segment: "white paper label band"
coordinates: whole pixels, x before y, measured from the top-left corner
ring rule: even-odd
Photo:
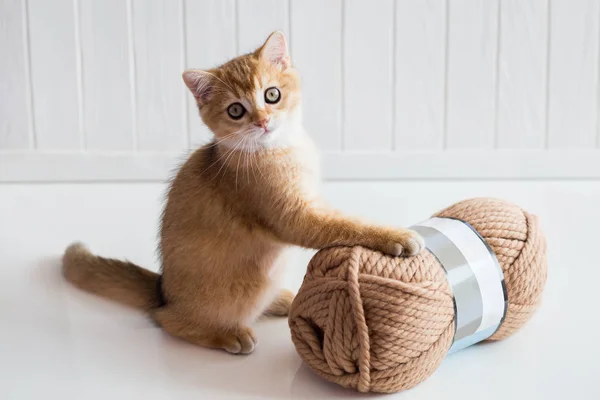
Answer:
[[[481,236],[467,223],[457,219],[435,217],[410,227],[423,236],[427,248],[439,261],[445,270],[454,295],[455,319],[455,330],[454,341],[448,353],[452,353],[488,338],[499,328],[505,317],[507,306],[507,294],[503,274],[495,255]]]

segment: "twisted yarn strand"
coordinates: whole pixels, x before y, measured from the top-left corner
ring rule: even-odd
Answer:
[[[292,339],[300,356],[318,375],[337,384],[364,392],[395,392],[415,386],[433,373],[445,356],[453,341],[455,315],[452,291],[442,267],[434,256],[427,251],[409,258],[392,257],[361,247],[335,247],[320,251],[311,260],[301,288],[292,305],[289,318]],[[435,216],[457,218],[469,222],[486,241],[496,255],[505,277],[509,304],[503,324],[489,340],[501,340],[511,335],[527,322],[539,305],[546,278],[546,244],[536,217],[507,202],[494,199],[472,199],[454,205],[439,212]]]

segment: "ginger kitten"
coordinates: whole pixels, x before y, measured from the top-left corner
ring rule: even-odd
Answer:
[[[255,52],[234,59],[213,70],[186,70],[182,77],[196,99],[202,119],[216,137],[213,142],[195,151],[180,169],[171,184],[162,218],[159,249],[162,261],[162,276],[131,263],[94,256],[82,244],[72,244],[63,256],[63,272],[66,279],[79,288],[146,311],[158,325],[171,334],[201,346],[224,349],[232,353],[251,353],[258,342],[250,324],[262,314],[286,316],[293,298],[293,293],[279,288],[278,279],[282,272],[281,252],[290,244],[318,250],[330,246],[349,246],[360,245],[393,255],[414,255],[422,249],[424,241],[415,233],[405,229],[395,229],[367,224],[345,216],[327,206],[317,195],[317,157],[312,143],[302,127],[300,82],[296,70],[292,67],[285,39],[281,32],[276,32]]]

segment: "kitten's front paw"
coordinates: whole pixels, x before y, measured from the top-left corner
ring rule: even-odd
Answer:
[[[248,354],[253,352],[258,343],[258,341],[252,329],[248,327],[243,326],[234,331],[220,337],[221,347],[228,352],[234,354]]]
[[[404,229],[405,230],[392,231],[385,235],[381,240],[380,244],[376,249],[384,253],[394,256],[413,256],[421,252],[425,246],[423,238],[417,233],[413,231]]]

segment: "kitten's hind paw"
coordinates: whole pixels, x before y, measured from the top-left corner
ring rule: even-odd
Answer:
[[[294,298],[294,294],[290,291],[286,289],[282,289],[278,295],[278,296],[268,307],[264,312],[265,315],[274,316],[288,316],[289,312],[292,302]]]

